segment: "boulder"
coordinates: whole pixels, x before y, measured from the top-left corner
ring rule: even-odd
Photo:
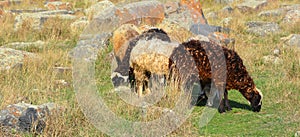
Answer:
[[[269,10],[260,12],[258,15],[258,16],[263,17],[261,16],[267,17],[269,17],[272,16],[270,17],[275,16],[280,16],[284,14],[285,14],[285,10],[281,8],[279,9]]]
[[[290,46],[295,46],[300,47],[300,34],[292,34],[287,37],[284,37],[280,39],[284,42],[285,45]]]
[[[82,17],[78,19],[70,25],[72,31],[75,32],[81,31],[85,29],[88,25],[90,21],[88,21],[86,17]]]
[[[64,10],[57,10],[55,11],[49,11],[34,13],[23,13],[19,15],[17,15],[15,19],[14,30],[16,31],[20,29],[24,23],[30,23],[26,25],[28,25],[32,28],[38,30],[39,30],[42,28],[45,21],[51,18],[58,18],[64,20],[73,20],[77,18],[76,16],[69,14],[73,12],[71,12]]]
[[[283,20],[283,23],[300,23],[300,10],[290,10],[290,12],[289,10]]]
[[[34,131],[36,133],[42,133],[43,129],[45,128],[47,123],[46,122],[48,116],[53,114],[62,110],[62,108],[57,105],[53,103],[48,103],[40,105],[33,105],[25,103],[20,103],[16,104],[8,105],[5,109],[1,110],[0,115],[0,123],[2,128],[1,129],[5,131],[9,131],[14,130],[21,132],[30,132]]]
[[[178,12],[179,8],[179,3],[177,2],[171,2],[169,1],[164,4],[165,14],[171,14],[177,12]]]
[[[48,2],[45,4],[45,8],[46,6],[48,10],[72,10],[73,7],[71,3],[67,2],[56,1],[52,2]]]
[[[20,50],[30,48],[34,47],[33,48],[43,49],[41,48],[45,47],[46,43],[42,41],[39,40],[35,42],[17,42],[9,43],[5,45],[1,46],[4,47],[11,48]]]
[[[268,1],[266,0],[246,0],[242,3],[237,5],[236,8],[240,10],[242,12],[251,12],[260,10],[261,8],[266,6],[268,3]]]
[[[216,3],[227,4],[234,2],[234,0],[215,0]]]
[[[90,7],[85,10],[85,13],[89,20],[91,20],[98,16],[101,13],[105,10],[110,8],[114,7],[114,4],[111,2],[107,0],[105,0],[100,2],[99,2],[95,4],[94,4]]]
[[[32,59],[36,58],[36,55],[32,53],[27,52],[13,49],[9,48],[4,48],[0,47],[0,71],[4,70],[8,70],[12,68],[21,67],[24,61],[24,59]]]
[[[265,36],[269,34],[278,33],[280,30],[280,28],[278,24],[273,22],[269,22],[255,21],[249,21],[251,22],[247,22],[247,28],[248,26],[247,32],[250,33],[254,34],[258,36]]]

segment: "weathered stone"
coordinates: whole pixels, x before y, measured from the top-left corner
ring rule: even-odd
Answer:
[[[279,6],[281,7],[279,8],[281,8],[287,11],[294,10],[300,10],[300,4],[291,4],[293,5],[287,4],[283,4]]]
[[[207,24],[207,21],[203,13],[202,8],[202,7],[199,1],[189,0],[180,0],[180,2],[181,8],[185,7],[189,10],[193,20],[194,25],[195,24],[199,23],[203,24]]]
[[[48,12],[30,13],[24,13],[17,16],[16,16],[15,20],[14,29],[16,31],[22,27],[23,23],[29,23],[28,25],[34,29],[38,30],[42,28],[45,21],[49,19],[50,18],[58,18],[64,20],[72,20],[76,19],[76,16],[68,14],[69,12],[65,10],[59,10],[57,11]]]
[[[36,56],[35,54],[23,51],[21,51],[9,48],[4,48],[0,47],[0,71],[3,70],[8,70],[12,68],[19,67],[21,67],[23,63],[24,59],[27,59],[32,58],[30,59],[36,58]]]
[[[300,10],[290,10],[290,12],[289,10],[283,20],[284,23],[300,23]]]
[[[263,7],[265,7],[268,3],[268,1],[266,0],[246,0],[245,2],[237,5],[236,7],[242,12],[247,12],[256,11],[262,8]]]
[[[40,49],[44,48],[46,43],[42,41],[38,40],[40,41],[32,42],[16,42],[7,44],[2,46],[2,47],[6,47],[16,49],[24,49],[32,47]]]
[[[165,13],[167,14],[171,14],[175,12],[178,12],[179,8],[179,3],[177,2],[171,2],[169,1],[164,4]]]
[[[85,10],[85,13],[89,20],[91,20],[96,17],[99,17],[97,16],[105,10],[113,7],[114,7],[114,4],[111,2],[107,0],[106,0],[99,2],[95,4],[94,4],[90,7]]]
[[[227,4],[234,2],[234,0],[215,0],[216,3]]]
[[[216,12],[210,12],[206,14],[206,16],[209,20],[210,19],[214,20],[218,18],[218,16]]]
[[[269,55],[268,56],[264,56],[263,58],[263,62],[264,64],[268,64],[271,63],[276,65],[284,63],[283,62],[283,60],[277,56]]]
[[[45,6],[46,8],[47,6],[48,10],[72,10],[73,7],[71,3],[67,2],[56,1],[52,2],[47,2]]]
[[[86,17],[81,17],[83,18],[80,18],[74,22],[70,25],[72,31],[75,32],[82,31],[83,30],[88,26],[89,22]]]
[[[16,130],[20,132],[29,132],[33,131],[37,133],[42,133],[42,132],[46,125],[47,116],[51,115],[58,112],[62,110],[62,108],[57,105],[53,103],[47,103],[42,105],[38,105],[40,106],[23,103],[17,103],[19,104],[8,105],[5,109],[0,112],[0,124],[1,126],[4,131]]]
[[[13,9],[8,11],[11,13],[17,14],[24,13],[35,13],[42,12],[46,12],[47,10],[40,8],[33,8],[31,9]]]
[[[247,32],[254,34],[258,36],[265,36],[269,34],[278,33],[280,30],[280,28],[278,24],[273,22],[269,22],[255,21],[249,21],[251,22],[247,22],[247,26],[248,26]]]
[[[292,34],[287,37],[281,38],[281,39],[284,43],[285,45],[290,46],[295,46],[300,47],[300,34]]]
[[[226,7],[222,8],[221,12],[224,13],[232,13],[234,10],[231,6],[227,5],[229,6],[224,6]]]
[[[191,27],[190,31],[195,34],[198,35],[202,35],[207,37],[212,41],[219,44],[226,46],[230,45],[234,45],[235,44],[235,40],[234,39],[230,39],[228,35],[224,33],[229,33],[230,30],[226,28],[223,28],[219,26],[213,26],[206,24],[195,24]]]
[[[273,52],[274,56],[279,56],[281,54],[281,50],[278,48],[274,49]]]
[[[3,7],[8,7],[8,6],[22,3],[22,0],[3,0],[5,1],[0,1],[0,8]]]
[[[172,22],[164,21],[162,23],[158,25],[158,27],[164,30],[168,35],[171,39],[172,41],[176,41],[180,43],[187,41],[192,35],[193,37],[193,34],[187,29],[186,29],[178,24]]]
[[[155,25],[163,21],[165,17],[164,14],[164,5],[158,2],[154,1],[142,1],[140,2],[132,3],[124,6],[124,7],[121,8],[116,10],[115,14],[119,19],[121,23],[129,23],[137,25],[144,24],[151,25]]]
[[[221,24],[225,27],[229,27],[231,24],[233,18],[231,17],[227,17],[229,18],[224,18],[221,22]]]
[[[258,16],[268,16],[266,17],[271,16],[280,16],[284,14],[285,12],[285,10],[283,9],[276,9],[272,10],[264,11],[260,12]]]

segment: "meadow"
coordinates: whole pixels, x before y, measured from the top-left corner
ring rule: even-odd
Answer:
[[[230,37],[235,38],[235,50],[242,58],[245,66],[257,85],[264,95],[262,110],[258,113],[252,112],[247,100],[236,90],[229,91],[229,98],[233,110],[222,114],[216,113],[211,121],[207,125],[202,128],[198,127],[199,118],[204,107],[200,105],[195,107],[188,119],[177,129],[167,136],[283,136],[294,136],[295,132],[300,130],[300,48],[286,46],[280,38],[288,36],[291,34],[300,34],[300,27],[299,23],[291,24],[280,24],[281,29],[280,33],[268,35],[264,37],[260,37],[246,32],[246,21],[257,20],[280,23],[282,20],[283,16],[271,17],[261,17],[257,16],[259,12],[243,13],[235,10],[230,15],[221,13],[214,19],[208,18],[208,24],[222,26],[221,20],[226,17],[232,17],[232,21],[228,27],[231,29]],[[71,59],[68,56],[69,52],[76,46],[81,31],[75,32],[71,31],[70,27],[71,21],[63,21],[56,19],[47,20],[42,30],[36,31],[24,25],[20,30],[14,31],[13,27],[14,21],[14,15],[0,17],[0,46],[8,43],[20,41],[34,41],[41,40],[47,43],[43,48],[29,47],[23,50],[37,54],[39,58],[38,60],[26,60],[21,69],[14,69],[0,72],[0,109],[4,109],[7,105],[22,102],[34,104],[41,104],[49,102],[53,102],[58,104],[64,108],[63,112],[52,116],[47,121],[47,126],[43,133],[37,136],[107,136],[92,125],[84,115],[76,99],[76,95],[72,86],[72,72],[56,73],[52,68],[56,66],[72,67]],[[140,111],[135,107],[125,103],[118,98],[118,94],[111,91],[113,87],[110,77],[111,69],[111,64],[106,61],[109,57],[113,45],[110,44],[107,49],[99,52],[98,59],[95,64],[96,83],[99,88],[99,95],[104,99],[111,110],[121,117],[130,120],[142,120]],[[216,4],[213,0],[201,1],[205,14],[214,11],[218,11],[224,7],[224,4]],[[273,54],[274,49],[280,49],[281,53],[279,57],[283,62],[278,64],[264,62],[262,57]],[[262,10],[274,9],[279,7],[281,3],[299,4],[299,0],[291,0],[287,1],[279,0],[273,0]],[[93,3],[89,1],[70,0],[76,8],[87,8]],[[24,4],[8,7],[12,9],[16,8],[25,9],[30,6],[29,0],[24,0]],[[173,106],[167,102],[176,100],[176,95],[169,100],[163,100],[157,105],[168,107]],[[36,136],[31,133],[23,133],[11,132],[9,136]],[[59,86],[54,82],[61,79],[66,81],[70,84],[66,86]],[[153,111],[153,116],[148,119],[153,119],[160,115]],[[42,6],[43,2],[32,0]],[[5,134],[0,130],[0,136]],[[232,3],[233,6],[238,3]]]

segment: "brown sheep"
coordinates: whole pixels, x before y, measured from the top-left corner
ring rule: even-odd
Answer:
[[[219,76],[226,77],[226,82],[224,95],[225,105],[224,107],[224,102],[220,103],[219,109],[220,113],[225,111],[225,106],[229,111],[231,108],[228,99],[228,94],[227,90],[235,89],[239,91],[251,104],[252,108],[254,112],[259,112],[261,108],[263,96],[259,89],[257,89],[252,79],[248,73],[245,66],[244,67],[243,62],[239,55],[236,52],[225,47],[221,47],[223,53],[217,50],[221,46],[205,41],[191,40],[181,44],[193,57],[197,66],[202,87],[211,83],[213,75]],[[221,69],[217,69],[214,73],[216,74],[211,74],[212,68],[219,67],[214,64],[223,64],[214,62],[212,67],[209,60],[218,61],[221,56],[224,55],[226,64],[224,64],[223,67],[226,65],[226,71]],[[173,58],[178,58],[178,55],[182,53],[181,49],[176,49],[173,53]],[[208,54],[213,55],[213,58],[209,58]],[[217,83],[221,81],[212,81]]]

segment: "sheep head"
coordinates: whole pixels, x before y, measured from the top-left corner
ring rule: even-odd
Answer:
[[[261,109],[263,96],[261,92],[258,88],[255,87],[251,93],[249,100],[251,104],[252,110],[255,112],[259,112]]]

